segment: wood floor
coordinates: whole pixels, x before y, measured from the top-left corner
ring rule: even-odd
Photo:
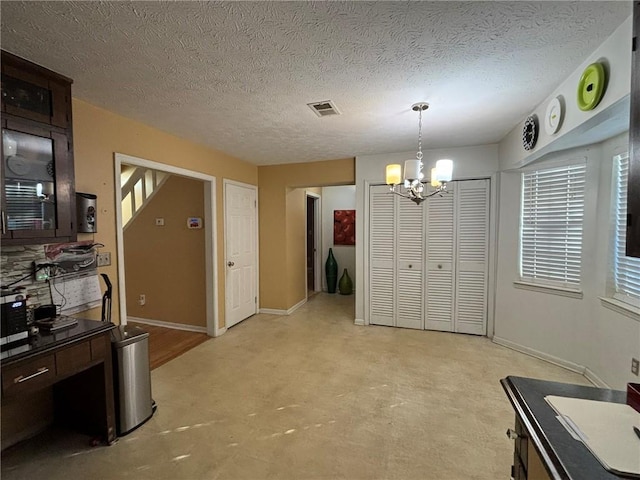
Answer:
[[[150,368],[152,370],[162,365],[179,356],[198,345],[208,340],[210,337],[205,333],[192,332],[167,328],[144,324],[129,322],[129,325],[135,325],[150,333],[149,342]]]

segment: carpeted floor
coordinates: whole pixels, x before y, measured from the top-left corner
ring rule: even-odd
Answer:
[[[513,411],[498,381],[509,374],[589,385],[582,376],[497,345],[483,337],[379,327],[353,326],[353,296],[318,294],[291,316],[257,315],[230,329],[225,335],[203,343],[152,372],[153,395],[159,409],[149,422],[110,447],[90,447],[83,436],[54,430],[2,453],[2,480],[90,478],[97,479],[419,479],[448,480],[509,478],[513,445],[504,432],[513,425]]]

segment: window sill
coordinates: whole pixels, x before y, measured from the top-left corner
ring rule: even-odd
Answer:
[[[579,290],[572,289],[555,286],[542,285],[520,281],[514,281],[513,284],[515,288],[523,289],[537,292],[542,293],[552,294],[571,298],[582,299],[583,297],[583,292]]]
[[[604,297],[600,297],[601,305],[606,308],[640,322],[640,309],[629,304],[612,298]]]

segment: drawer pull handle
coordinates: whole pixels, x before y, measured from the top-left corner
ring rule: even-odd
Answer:
[[[25,377],[23,376],[16,377],[14,380],[14,384],[22,383],[38,376],[46,373],[50,370],[46,367],[40,367],[36,372],[30,375]]]
[[[506,432],[507,437],[512,440],[514,440],[518,438],[519,436],[517,432],[511,429],[508,429]]]

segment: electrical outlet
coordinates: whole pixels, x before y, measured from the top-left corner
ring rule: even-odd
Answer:
[[[141,294],[140,293],[138,302],[140,306],[144,306],[146,303],[146,296],[145,294]]]
[[[632,358],[631,367],[631,371],[633,375],[639,376],[640,370],[640,362],[638,359],[634,358]]]
[[[111,265],[111,256],[110,252],[106,252],[102,253],[97,254],[97,265],[98,267]]]

